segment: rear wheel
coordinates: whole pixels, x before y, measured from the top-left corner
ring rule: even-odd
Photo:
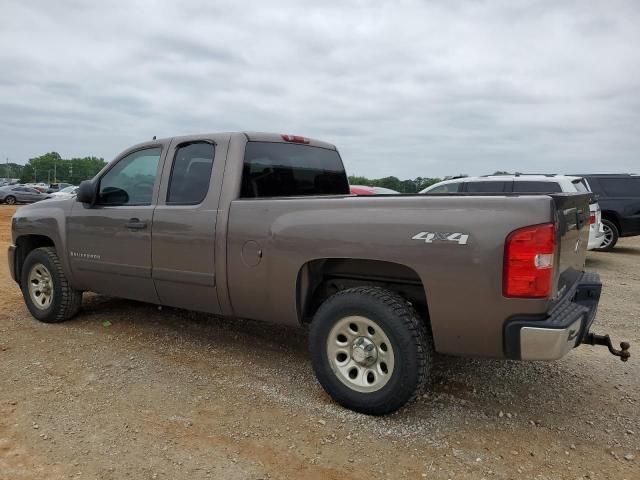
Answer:
[[[74,316],[80,309],[82,297],[82,292],[73,289],[69,284],[63,271],[62,266],[54,248],[50,247],[36,248],[28,254],[21,269],[21,288],[25,302],[31,314],[37,319],[46,323],[55,323],[64,321]]]
[[[16,199],[15,197],[10,195],[10,196],[5,197],[5,203],[9,205],[13,205],[16,203]]]
[[[339,403],[347,408],[366,414],[381,415],[393,412],[414,399],[426,385],[432,362],[433,347],[424,322],[407,301],[395,293],[385,289],[374,287],[356,287],[336,294],[324,302],[314,317],[310,331],[310,349],[314,371],[323,388]]]
[[[602,221],[604,232],[604,240],[600,247],[595,250],[600,251],[609,251],[614,248],[617,242],[619,237],[619,233],[618,229],[614,223],[607,219],[603,219]]]

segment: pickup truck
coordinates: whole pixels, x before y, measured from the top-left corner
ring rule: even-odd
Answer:
[[[616,351],[608,337],[590,333],[602,288],[598,275],[584,271],[589,223],[588,195],[561,193],[547,195],[458,193],[428,196],[410,195],[352,196],[341,158],[334,145],[298,136],[255,133],[228,133],[168,138],[141,143],[124,151],[91,180],[81,183],[76,198],[52,199],[19,209],[13,216],[9,266],[32,316],[43,322],[59,322],[77,315],[84,291],[227,316],[309,327],[309,346],[313,368],[321,385],[341,406],[378,416],[398,410],[427,387],[434,352],[452,355],[530,360],[555,360],[582,343],[605,345],[624,360],[630,356],[626,342]]]

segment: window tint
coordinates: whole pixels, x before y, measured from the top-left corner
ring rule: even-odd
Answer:
[[[427,192],[425,192],[426,194],[447,193],[455,193],[459,191],[459,186],[460,188],[461,183],[451,183],[447,184],[441,185],[432,189]]]
[[[102,205],[151,205],[153,191],[161,152],[161,148],[152,148],[134,152],[123,158],[101,178],[100,185],[98,203]]]
[[[261,142],[248,142],[245,151],[241,194],[243,198],[335,194],[350,194],[349,186],[342,162],[337,151],[323,148],[297,144]]]
[[[590,193],[590,191],[584,179],[580,179],[582,180],[576,180],[572,181],[572,183],[576,189],[576,191],[583,193]]]
[[[208,192],[214,157],[214,145],[210,143],[198,142],[180,146],[176,151],[172,168],[167,199],[167,204],[199,204],[204,200]]]
[[[466,182],[466,192],[478,192],[493,193],[504,192],[506,186],[508,182],[500,181],[483,181],[479,182]]]
[[[560,185],[556,182],[530,181],[514,181],[513,186],[513,192],[526,193],[557,193],[562,191]]]
[[[598,179],[602,187],[607,194],[613,197],[640,197],[640,177],[620,178],[604,178],[602,177]]]

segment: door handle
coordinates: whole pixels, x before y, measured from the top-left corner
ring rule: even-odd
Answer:
[[[131,218],[128,223],[125,224],[126,228],[131,229],[137,229],[137,230],[141,229],[145,229],[147,226],[146,222],[142,222],[137,218]]]

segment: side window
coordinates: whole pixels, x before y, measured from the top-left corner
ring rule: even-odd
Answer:
[[[450,183],[448,184],[440,185],[425,193],[428,194],[451,193],[455,193],[459,191],[459,186],[460,188],[461,183]]]
[[[507,182],[501,181],[482,181],[478,182],[466,182],[466,192],[474,192],[495,193],[504,192]]]
[[[606,178],[602,177],[598,180],[609,197],[640,197],[640,177],[618,178]]]
[[[209,187],[214,157],[214,145],[206,142],[196,142],[179,146],[176,151],[172,167],[167,196],[167,204],[180,205],[193,205],[201,203],[206,197]]]
[[[248,198],[318,195],[347,195],[350,191],[346,174],[340,156],[336,150],[299,144],[267,142],[255,142],[246,143],[241,190],[241,197]]]
[[[532,181],[519,181],[515,180],[513,184],[513,192],[524,193],[557,193],[562,192],[560,185],[556,182]]]
[[[150,205],[152,201],[153,190],[156,178],[161,152],[161,148],[151,148],[134,152],[123,158],[101,178],[97,204],[111,206],[134,205]]]

